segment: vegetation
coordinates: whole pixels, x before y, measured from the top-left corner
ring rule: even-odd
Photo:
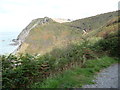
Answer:
[[[118,53],[118,43],[117,24],[119,24],[119,20],[118,19],[117,23],[115,19],[111,19],[111,17],[113,17],[115,13],[110,13],[113,15],[111,16],[108,14],[102,15],[101,16],[98,21],[103,20],[100,22],[105,21],[101,18],[108,17],[108,15],[110,17],[106,20],[110,19],[112,20],[100,29],[93,30],[89,32],[85,35],[83,35],[81,30],[74,28],[73,26],[72,29],[68,23],[62,24],[60,24],[56,22],[50,21],[50,23],[47,23],[43,25],[39,25],[31,30],[30,34],[22,45],[26,45],[27,46],[19,50],[23,49],[24,53],[22,54],[19,53],[14,55],[10,54],[11,55],[2,55],[1,54],[0,59],[2,62],[2,85],[3,83],[2,87],[5,88],[58,88],[62,87],[67,88],[76,87],[74,88],[81,87],[85,84],[90,84],[92,83],[93,75],[100,70],[114,63],[116,63],[120,55]],[[99,17],[97,15],[96,17],[92,17],[93,21],[85,19],[86,23],[89,21],[89,23],[91,23],[95,21],[93,20]],[[95,24],[96,25],[95,29],[96,28],[100,27]],[[80,20],[72,22],[73,23],[77,22]],[[102,22],[105,23],[107,22]]]
[[[66,25],[68,25],[72,27],[77,28],[81,30],[85,29],[89,31],[94,30],[95,30],[104,26],[108,25],[108,23],[112,22],[113,23],[111,19],[115,18],[114,20],[116,21],[115,19],[117,19],[116,17],[118,16],[118,12],[116,10],[115,12],[111,12],[98,15],[86,18],[76,20],[70,23],[66,23]]]
[[[34,54],[35,53],[39,53],[43,54],[47,52],[50,52],[53,48],[58,47],[56,48],[65,46],[70,42],[77,40],[75,39],[80,39],[81,34],[82,36],[82,31],[77,30],[79,29],[72,28],[63,24],[62,24],[55,22],[51,22],[47,23],[43,25],[39,25],[31,30],[31,31],[27,37],[24,43],[25,44],[26,44],[29,46],[27,47],[19,53],[24,53],[22,52]],[[23,45],[22,45],[23,47],[25,46]]]
[[[51,84],[54,86],[50,86],[50,87],[59,87],[60,83],[64,81],[64,79],[68,79],[68,77],[72,78],[70,84],[66,82],[64,83],[68,84],[63,87],[69,87],[73,84],[74,85],[76,84],[77,86],[74,87],[81,87],[82,84],[86,84],[87,82],[89,83],[91,79],[89,77],[88,80],[84,75],[90,73],[90,77],[97,71],[98,71],[102,68],[107,66],[115,62],[112,58],[106,57],[103,58],[99,60],[101,57],[99,53],[99,52],[103,51],[102,52],[106,51],[106,55],[107,53],[108,55],[114,52],[115,47],[116,49],[116,44],[111,44],[111,46],[104,50],[104,47],[106,47],[106,42],[110,43],[109,38],[108,41],[104,40],[99,41],[97,42],[93,45],[89,44],[89,41],[86,41],[81,44],[76,44],[68,46],[68,47],[61,50],[62,49],[56,49],[51,52],[41,56],[37,55],[21,54],[18,56],[12,55],[6,56],[4,55],[0,57],[0,58],[2,61],[2,65],[3,65],[2,69],[3,75],[3,88],[8,88],[13,87],[11,88],[29,87],[35,83],[35,86],[33,87],[38,87],[35,82],[41,83],[43,81],[48,77],[50,77],[63,72],[63,71],[65,71],[65,78],[64,76],[63,80],[62,77],[58,75],[59,78],[61,78],[60,81],[56,81],[56,77],[54,83],[54,79],[53,78],[53,83],[50,81],[45,82]],[[83,76],[87,79],[86,80],[79,81],[73,80],[72,74],[73,76],[75,72],[71,70],[68,69],[75,67],[75,69],[79,70],[78,68],[79,66],[80,70],[84,70],[85,71],[81,71]],[[39,87],[47,87],[50,85],[48,84],[47,84],[48,86],[44,85]],[[110,53],[108,52],[109,50],[109,48],[111,48]],[[77,85],[76,83],[79,83],[80,85],[81,86]],[[75,77],[77,75],[80,73],[76,74],[75,73]],[[118,40],[114,39],[114,42]],[[66,75],[69,75],[70,73],[70,76],[66,76]],[[97,59],[98,60],[93,60],[93,59]],[[113,56],[117,56],[116,54]],[[56,82],[55,86],[54,85],[55,82]],[[102,55],[104,55],[103,52]],[[69,70],[68,71],[66,71],[65,70]],[[95,71],[90,71],[93,70]],[[97,48],[96,46],[97,44]]]
[[[119,54],[118,47],[119,49],[118,44],[118,37],[114,36],[115,37],[112,37],[101,40],[95,44],[94,48],[95,50],[95,48],[99,50],[106,51],[108,52],[110,56],[117,56],[118,58]]]
[[[31,84],[35,82],[39,77],[39,81],[42,81],[44,76],[44,78],[49,76],[51,74],[56,72],[58,73],[66,69],[75,64],[75,62],[79,62],[76,64],[82,64],[86,62],[84,61],[88,59],[86,58],[95,58],[93,53],[90,51],[86,53],[85,49],[87,46],[86,42],[84,45],[77,45],[71,48],[72,49],[67,48],[64,50],[57,49],[52,52],[42,56],[33,55],[25,54],[21,54],[18,56],[12,55],[6,56],[4,55],[0,57],[0,58],[2,61],[3,82],[3,87],[10,87],[14,88],[23,87],[27,87],[28,84]],[[58,52],[59,50],[59,53],[54,53],[57,52]],[[88,51],[87,49],[86,50]]]
[[[117,30],[117,26],[116,25],[114,29],[113,24],[115,24],[117,25],[119,20],[118,21],[117,15],[118,17],[118,12],[116,11],[113,12],[109,12],[109,13],[102,14],[95,16],[82,19],[76,20],[71,22],[63,23],[58,23],[49,18],[49,21],[46,23],[37,25],[37,26],[32,29],[24,42],[21,46],[19,53],[28,53],[32,54],[37,53],[44,54],[51,51],[55,48],[64,47],[69,44],[77,41],[81,41],[82,42],[84,37],[85,38],[92,37],[99,32],[101,32],[102,33],[98,36],[102,37],[103,33],[103,32],[108,31],[108,32],[110,31]],[[33,19],[33,23],[32,21],[29,26],[33,25],[36,21],[36,24],[42,18],[34,20]],[[88,34],[86,35],[83,34],[83,29],[85,29]]]
[[[92,82],[92,81],[94,77],[93,77],[96,73],[97,72],[106,67],[107,67],[112,64],[117,62],[117,60],[115,60],[112,58],[105,56],[101,58],[96,60],[88,60],[83,67],[84,68],[80,68],[80,66],[77,66],[69,70],[65,71],[61,74],[53,77],[51,77],[47,79],[42,83],[40,82],[35,83],[30,87],[33,88],[62,88],[60,87],[65,88],[79,88],[83,86],[83,85],[90,84],[94,84],[94,82]]]

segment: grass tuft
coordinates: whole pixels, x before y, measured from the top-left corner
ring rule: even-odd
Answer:
[[[92,80],[94,79],[94,75],[102,69],[107,67],[115,63],[118,63],[116,62],[118,61],[113,58],[106,56],[103,57],[96,60],[88,60],[85,64],[83,68],[81,68],[78,66],[77,66],[70,70],[64,71],[63,73],[53,77],[51,77],[47,79],[42,83],[40,82],[36,83],[30,87],[35,88],[81,88],[83,85],[88,84],[94,84],[94,82]]]

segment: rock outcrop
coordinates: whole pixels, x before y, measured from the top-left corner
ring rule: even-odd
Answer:
[[[71,21],[72,20],[68,19],[56,18],[52,18],[54,21],[60,23],[71,22]]]
[[[29,33],[32,29],[38,25],[41,25],[50,21],[50,18],[46,17],[42,18],[40,18],[32,20],[28,26],[24,29],[22,31],[18,36],[17,39],[13,39],[14,42],[20,45],[23,41],[24,42]]]
[[[93,35],[87,35],[87,33],[91,32],[93,29],[96,33],[94,35],[102,29],[100,28],[106,28],[106,23],[107,23],[112,19],[116,17],[118,15],[116,11],[115,12],[111,12],[95,16],[82,19],[72,21],[68,19],[52,19],[47,17],[35,19],[31,21],[31,23],[18,35],[17,39],[12,40],[17,43],[19,47],[16,49],[15,53],[28,53],[32,54],[35,53],[44,54],[53,50],[53,48],[56,48],[61,47],[59,48],[66,46],[71,43],[75,43],[81,41],[79,40],[83,41],[83,37],[87,38],[89,36],[89,37],[91,36],[92,37]],[[114,30],[113,27],[112,29]],[[104,30],[103,32],[105,32]],[[84,31],[84,35],[83,33]],[[115,25],[115,22],[114,23]]]
[[[43,17],[45,18],[40,18],[32,20],[28,26],[24,28],[20,34],[18,35],[17,39],[14,39],[11,41],[15,42],[11,44],[18,45],[18,48],[14,51],[12,52],[15,53],[21,48],[22,44],[25,40],[27,36],[28,36],[30,31],[37,26],[40,25],[47,23],[53,19],[51,19],[47,17]]]

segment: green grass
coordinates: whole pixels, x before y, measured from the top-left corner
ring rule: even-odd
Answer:
[[[94,74],[103,68],[105,68],[112,64],[116,62],[114,59],[106,56],[97,60],[91,60],[102,56],[105,54],[110,55],[112,51],[112,53],[113,57],[117,53],[115,48],[116,48],[117,37],[109,40],[104,39],[105,37],[109,38],[115,36],[116,36],[117,30],[117,24],[120,24],[115,21],[115,20],[109,23],[107,22],[113,18],[116,17],[116,12],[96,16],[74,21],[69,23],[62,23],[62,24],[55,22],[54,22],[51,18],[49,22],[43,24],[38,25],[31,30],[29,34],[26,38],[20,49],[21,53],[29,53],[29,54],[14,56],[15,55],[4,56],[0,56],[1,61],[2,59],[3,81],[3,87],[13,87],[11,88],[27,87],[32,84],[31,88],[32,87],[37,88],[57,88],[62,87],[66,88],[75,87],[82,87],[82,85],[86,84],[90,84],[94,83],[92,81]],[[55,77],[43,78],[45,76],[43,71],[47,70],[41,69],[42,65],[46,65],[46,63],[49,68],[47,72],[51,74],[52,75],[56,75]],[[31,28],[33,24],[42,19],[35,19],[37,20],[33,20],[27,28]],[[90,33],[88,30],[88,34],[84,35],[83,36],[83,31],[82,31],[84,28],[89,29],[91,28]],[[74,67],[76,64],[85,65],[80,68],[82,66],[78,66]],[[18,63],[22,63],[21,65],[15,66],[13,65]],[[38,53],[42,54],[39,56],[37,56],[37,52]],[[113,35],[107,36],[111,33],[113,33]],[[107,47],[108,49],[103,50],[105,49],[102,48]],[[99,27],[103,27],[102,28],[99,29]],[[101,42],[99,44],[99,41],[103,41]],[[105,25],[103,28],[104,23]],[[57,73],[58,75],[54,74]],[[62,72],[62,74],[59,73]],[[115,22],[117,23],[112,23]],[[31,54],[33,55],[28,55]],[[44,81],[42,80],[45,79]]]
[[[111,65],[111,64],[118,63],[116,62],[118,61],[113,58],[106,56],[105,56],[101,58],[96,60],[88,60],[83,67],[84,68],[81,68],[78,66],[75,67],[70,70],[65,71],[61,74],[57,75],[56,76],[47,78],[42,84],[41,82],[33,83],[35,84],[30,87],[34,88],[79,88],[83,86],[81,85],[89,84],[93,84],[95,83],[91,81],[95,78],[93,76],[102,69],[107,67]]]
[[[42,24],[40,24],[35,27],[31,30],[29,34],[26,38],[23,45],[20,47],[26,47],[24,48],[20,48],[20,53],[28,53],[32,54],[37,53],[44,54],[48,52],[52,51],[53,48],[63,47],[67,44],[73,42],[77,43],[75,42],[80,41],[81,43],[82,38],[87,38],[85,39],[92,37],[96,34],[99,33],[100,30],[97,30],[101,27],[108,25],[109,22],[111,27],[113,22],[114,21],[114,23],[116,19],[114,20],[112,20],[117,17],[117,13],[115,10],[114,12],[104,13],[106,14],[101,14],[99,15],[86,18],[77,20],[67,23],[58,23],[49,18],[49,22]],[[34,20],[28,25],[27,29],[28,28],[32,27],[35,23],[41,20],[44,20],[44,18],[39,18]],[[83,29],[85,29],[89,32],[88,33],[87,35],[82,35],[83,33]],[[102,31],[103,33],[100,33],[100,35],[104,33],[106,31],[109,31],[110,28],[106,28],[105,31]],[[24,46],[24,44],[27,44],[27,46]],[[22,35],[24,33],[23,31]],[[112,26],[111,28],[113,28]],[[19,36],[21,36],[20,34]]]
[[[62,24],[55,22],[51,22],[47,23],[43,25],[39,25],[31,30],[29,34],[26,38],[25,42],[23,42],[29,44],[29,45],[26,49],[25,47],[25,52],[28,53],[32,53],[30,54],[37,53],[42,53],[46,52],[44,53],[51,51],[52,49],[52,48],[64,46],[68,43],[72,41],[75,41],[75,39],[80,39],[80,37],[82,34],[78,29],[74,28],[72,28],[63,24]]]
[[[119,12],[113,11],[115,12],[111,12],[98,15],[86,18],[80,19],[70,22],[66,23],[66,25],[69,25],[73,27],[79,28],[81,30],[85,29],[90,30],[94,30],[100,28],[100,27],[105,25],[109,22],[112,20],[110,19],[117,18],[115,17],[119,15],[117,13]]]

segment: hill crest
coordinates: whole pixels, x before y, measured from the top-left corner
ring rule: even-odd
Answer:
[[[70,42],[73,42],[82,41],[83,36],[86,36],[87,38],[87,35],[81,35],[83,34],[85,30],[89,30],[91,33],[91,34],[98,31],[98,28],[103,27],[103,28],[107,26],[105,25],[109,23],[107,22],[117,17],[118,16],[118,12],[114,11],[116,12],[111,12],[87,18],[81,19],[76,20],[72,21],[69,19],[55,19],[47,17],[41,18],[39,18],[32,20],[30,24],[20,33],[18,37],[15,41],[19,42],[20,46],[17,50],[18,51],[20,51],[30,53],[39,53],[44,52],[44,53],[49,51],[53,48],[61,46],[66,46],[64,45]],[[90,35],[89,32],[88,35]],[[111,23],[110,25],[112,25]]]

